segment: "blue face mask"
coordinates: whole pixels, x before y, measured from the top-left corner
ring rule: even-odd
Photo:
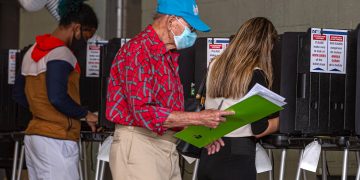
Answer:
[[[176,45],[176,47],[178,50],[187,48],[193,46],[196,40],[197,36],[198,35],[194,32],[191,32],[189,28],[184,25],[177,19],[180,24],[184,27],[184,30],[182,34],[178,36],[177,36],[171,31],[174,36],[174,40]]]

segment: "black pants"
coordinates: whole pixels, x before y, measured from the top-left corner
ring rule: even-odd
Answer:
[[[227,138],[223,138],[225,146],[221,148],[219,152],[209,156],[206,148],[202,151],[200,161],[198,172],[198,180],[256,180],[255,154],[256,150],[256,144],[254,138]]]

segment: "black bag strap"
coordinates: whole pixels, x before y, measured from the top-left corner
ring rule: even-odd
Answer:
[[[202,80],[197,93],[196,95],[196,99],[199,100],[200,100],[200,104],[203,105],[205,104],[206,90],[206,83],[209,72],[210,65],[211,65],[215,58],[214,59],[210,61],[209,66],[207,68],[205,75]]]

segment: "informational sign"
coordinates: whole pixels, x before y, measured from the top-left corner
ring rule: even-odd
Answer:
[[[315,28],[311,28],[311,45],[310,72],[324,73],[345,74],[346,72],[347,45],[347,40],[348,32],[347,30],[325,29]]]
[[[208,38],[207,41],[207,66],[209,66],[209,64],[213,58],[221,54],[229,44],[229,38]]]
[[[108,43],[108,41],[89,41],[87,47],[87,51],[86,70],[86,77],[99,77],[100,71],[100,47]],[[128,38],[122,38],[120,42],[121,43],[121,47],[127,42],[131,39]]]
[[[86,77],[99,77],[100,71],[100,47],[107,43],[107,41],[89,41],[87,45],[87,50],[86,69]]]
[[[122,38],[121,41],[121,47],[126,43],[131,40],[129,39],[131,38]]]
[[[10,49],[8,53],[8,84],[15,84],[16,72],[16,53],[20,51],[19,50],[11,49]]]

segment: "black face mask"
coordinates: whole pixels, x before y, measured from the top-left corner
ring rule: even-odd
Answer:
[[[83,32],[81,29],[81,34],[80,39],[76,39],[75,34],[75,32],[73,36],[72,42],[69,48],[73,51],[74,54],[78,54],[81,51],[86,51],[87,43],[87,42],[83,36]]]

